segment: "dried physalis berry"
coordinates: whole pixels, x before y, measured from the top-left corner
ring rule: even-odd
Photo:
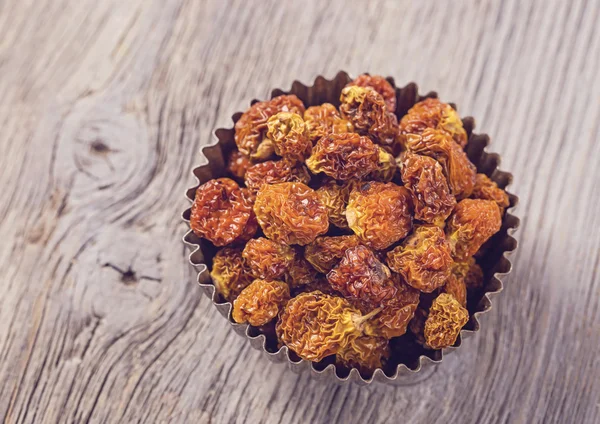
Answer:
[[[451,274],[452,261],[450,245],[446,240],[443,230],[435,226],[423,226],[415,227],[414,232],[399,246],[387,253],[387,263],[390,268],[401,275],[409,285],[421,291],[429,293],[443,285]]]
[[[327,208],[330,223],[341,229],[345,229],[349,228],[347,222],[345,213],[349,195],[348,185],[340,185],[333,180],[330,180],[316,190],[318,196],[321,201]]]
[[[294,95],[283,95],[274,98],[268,101],[258,102],[252,105],[240,118],[235,125],[235,141],[240,152],[257,160],[263,160],[268,158],[273,153],[273,142],[267,142],[262,148],[261,145],[266,137],[268,119],[279,112],[293,112],[302,115],[305,110],[303,103]]]
[[[264,184],[273,184],[285,182],[300,182],[308,184],[310,180],[310,175],[304,165],[298,164],[293,165],[285,160],[279,160],[275,161],[268,161],[256,164],[250,167],[245,174],[245,183],[247,187],[253,190],[258,190]]]
[[[386,79],[381,76],[375,75],[362,74],[347,85],[350,86],[371,87],[381,95],[385,101],[388,112],[395,112],[396,108],[396,94],[394,88]]]
[[[389,342],[386,338],[380,337],[362,336],[355,339],[352,339],[348,345],[336,353],[336,363],[347,368],[357,368],[362,375],[371,375],[377,368],[382,368],[386,361],[390,356]]]
[[[346,212],[346,217],[350,227],[363,243],[377,250],[385,249],[408,235],[412,226],[412,204],[410,192],[405,188],[392,183],[368,182],[358,186],[352,190]]]
[[[318,273],[304,257],[302,254],[301,248],[296,248],[295,257],[285,276],[285,281],[293,288],[297,288],[314,282],[318,277]]]
[[[453,258],[457,261],[464,261],[475,254],[479,249],[489,238],[500,230],[502,224],[501,219],[500,211],[495,202],[490,200],[468,199],[464,199],[458,203],[446,226],[446,232],[448,240],[452,248]]]
[[[327,232],[329,225],[327,209],[321,202],[315,191],[302,183],[280,183],[269,185],[263,185],[257,193],[254,210],[259,223],[267,237],[278,242],[290,245],[294,244],[305,245],[311,242],[318,236]]]
[[[398,139],[398,125],[396,116],[387,110],[384,98],[376,91],[370,87],[348,86],[342,90],[340,98],[340,112],[343,118],[352,122],[355,131],[363,135],[367,135],[379,144],[391,147],[395,146]]]
[[[305,247],[305,257],[313,266],[318,272],[326,273],[339,263],[348,249],[356,247],[361,243],[356,235],[348,235],[350,236],[318,237]]]
[[[430,98],[415,104],[401,120],[399,125],[401,134],[420,134],[427,128],[437,129],[445,132],[459,145],[464,148],[467,143],[467,135],[462,122],[457,112],[448,104],[440,102],[439,100]]]
[[[428,317],[425,323],[424,331],[424,335],[427,345],[434,349],[441,349],[450,346],[454,344],[463,326],[468,322],[469,316],[468,312],[453,296],[446,293],[441,293],[434,301],[429,311]]]
[[[356,299],[371,305],[377,306],[382,302],[387,299],[393,298],[396,294],[397,290],[391,278],[391,273],[388,267],[377,259],[373,252],[368,248],[361,245],[346,250],[340,262],[327,274],[327,278],[332,287],[336,290],[342,293],[345,297]]]
[[[394,178],[397,168],[396,160],[393,155],[381,147],[379,147],[379,151],[378,168],[369,175],[367,179],[385,182],[389,182]]]
[[[293,249],[286,245],[262,237],[255,239],[249,240],[243,251],[243,258],[255,277],[263,279],[279,279],[283,277],[290,268],[295,257],[295,253]]]
[[[401,174],[404,185],[411,193],[413,198],[415,218],[430,224],[442,225],[451,213],[456,203],[455,198],[451,194],[441,166],[436,160],[430,157],[414,154],[406,152],[401,158]]]
[[[311,172],[315,174],[322,172],[331,177],[338,180],[361,179],[379,167],[379,151],[377,146],[367,137],[361,136],[355,133],[346,133],[344,134],[331,134],[320,139],[312,150],[312,154],[306,163]]]
[[[456,277],[464,282],[466,286],[468,290],[480,288],[483,286],[483,281],[484,277],[482,269],[476,262],[474,258],[470,256],[466,261],[462,262],[454,262],[452,269],[452,272]]]
[[[295,113],[287,112],[280,112],[268,119],[267,125],[268,127],[267,135],[268,139],[273,140],[275,153],[292,163],[297,162],[304,162],[310,155],[312,147],[308,130],[301,116]]]
[[[466,308],[467,304],[467,289],[464,280],[457,278],[454,274],[450,274],[450,275],[441,289],[442,293],[446,293],[452,295],[462,306]]]
[[[231,301],[237,297],[241,291],[251,283],[253,279],[250,269],[246,266],[242,256],[242,251],[238,248],[223,248],[217,252],[213,259],[212,269],[210,275],[218,293],[222,295],[227,301]]]
[[[369,335],[376,336],[380,336],[388,339],[401,336],[406,333],[408,325],[412,318],[419,303],[419,291],[404,283],[397,274],[392,273],[392,280],[394,281],[397,291],[394,297],[383,301],[381,305],[381,311],[366,323],[364,332]],[[360,308],[363,313],[369,312],[371,308],[366,308],[366,304],[363,303]]]
[[[501,215],[506,208],[510,205],[508,194],[503,190],[497,186],[497,184],[484,174],[477,174],[476,177],[474,189],[471,195],[472,198],[476,199],[491,200],[495,202],[500,209]]]
[[[197,236],[205,238],[217,246],[223,246],[238,241],[245,241],[252,237],[257,228],[252,206],[252,201],[245,191],[239,187],[236,182],[228,178],[219,178],[208,182],[198,187],[192,208],[190,220],[191,228]]]
[[[247,170],[252,166],[251,160],[236,149],[231,151],[228,157],[227,165],[227,169],[231,176],[239,180],[243,180]]]
[[[313,145],[321,138],[327,135],[334,134],[348,133],[353,131],[353,126],[348,120],[342,119],[337,109],[332,104],[324,103],[325,104],[308,107],[304,113],[304,120],[309,132],[309,136]]]
[[[380,311],[375,310],[373,314],[362,316],[359,310],[352,307],[348,301],[340,297],[331,296],[318,291],[307,293],[302,293],[290,300],[281,314],[276,327],[277,336],[285,345],[303,359],[317,362],[328,356],[335,354],[348,345],[352,339],[359,337],[362,333],[364,322]]]
[[[402,137],[401,139],[406,149],[413,153],[431,157],[437,160],[440,164],[448,181],[452,194],[458,199],[465,198],[472,194],[475,184],[476,168],[469,160],[464,151],[445,132],[428,128],[420,134],[408,134]]]
[[[276,317],[290,298],[289,286],[285,282],[256,279],[247,287],[246,287],[234,301],[233,306],[232,316],[235,322],[240,323],[249,323],[250,325],[257,326],[265,325]]]

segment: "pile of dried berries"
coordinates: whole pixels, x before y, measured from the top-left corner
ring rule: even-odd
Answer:
[[[491,180],[478,172],[463,150],[468,137],[456,110],[434,98],[419,102],[397,121],[395,88],[382,77],[362,75],[341,90],[339,109],[328,103],[307,108],[295,95],[283,95],[264,102],[257,102],[239,118],[235,126],[236,149],[229,154],[226,177],[212,180],[198,187],[190,219],[193,232],[220,248],[212,260],[211,276],[220,297],[233,303],[232,320],[258,327],[274,325],[278,346],[285,345],[303,359],[316,362],[333,356],[340,367],[355,368],[367,375],[384,366],[391,356],[390,339],[406,335],[427,349],[439,349],[453,345],[469,317],[467,306],[469,295],[483,286],[483,274],[474,257],[485,242],[500,229],[504,211],[509,205],[508,195]]]

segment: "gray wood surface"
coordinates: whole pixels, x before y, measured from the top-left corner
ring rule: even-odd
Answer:
[[[595,0],[485,1],[353,1],[37,0],[2,0],[0,8],[0,414],[6,422],[133,422],[266,423],[317,422],[596,423],[600,421],[600,133],[600,2]],[[520,247],[513,260],[514,270],[477,335],[413,385],[396,388],[378,385],[367,388],[325,385],[271,363],[236,334],[200,292],[180,239],[186,228],[179,216],[187,204],[182,193],[194,183],[190,170],[199,162],[198,149],[210,140],[211,130],[273,87],[287,88],[295,78],[309,83],[318,73],[331,77],[340,69],[355,75],[364,71],[394,76],[399,84],[416,81],[424,91],[436,89],[444,100],[456,102],[462,114],[476,117],[479,131],[492,135],[492,150],[503,155],[503,167],[516,175],[512,189],[520,198]]]

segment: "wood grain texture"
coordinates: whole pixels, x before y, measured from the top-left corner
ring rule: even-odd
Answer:
[[[0,4],[0,264],[0,417],[9,423],[96,422],[266,422],[321,422],[596,423],[600,421],[600,173],[600,3],[594,0],[387,1],[185,1],[3,0]],[[512,189],[520,198],[520,247],[513,259],[514,270],[477,336],[409,387],[340,387],[316,382],[270,362],[232,331],[195,284],[180,237],[186,231],[179,215],[187,205],[182,193],[194,182],[189,171],[199,162],[198,149],[211,140],[211,130],[273,87],[287,88],[295,78],[309,83],[318,73],[332,77],[341,68],[355,75],[364,71],[394,76],[399,85],[416,80],[424,91],[436,89],[444,100],[457,102],[463,115],[476,116],[479,131],[492,135],[492,149],[503,156],[503,168],[516,175]]]

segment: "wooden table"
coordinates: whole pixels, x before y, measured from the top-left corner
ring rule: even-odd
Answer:
[[[594,0],[486,1],[185,1],[6,0],[0,3],[0,270],[0,416],[8,422],[48,423],[57,422],[311,422],[599,423],[600,419],[600,95],[600,2]],[[503,154],[503,167],[516,175],[512,190],[522,199],[516,213],[522,218],[514,270],[477,336],[414,384],[398,388],[376,385],[367,388],[321,384],[272,363],[231,330],[197,286],[180,239],[186,228],[179,216],[187,204],[182,193],[194,182],[189,170],[199,162],[199,148],[211,140],[211,130],[273,87],[288,87],[295,78],[309,83],[318,73],[331,77],[341,68],[355,75],[364,71],[394,76],[399,84],[417,81],[423,90],[437,90],[444,100],[457,102],[463,115],[476,116],[479,131],[492,135],[492,150]]]

